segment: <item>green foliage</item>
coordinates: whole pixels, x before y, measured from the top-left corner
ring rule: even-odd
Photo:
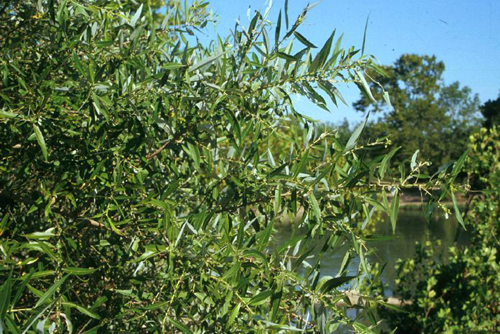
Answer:
[[[460,87],[458,81],[447,86],[442,79],[445,68],[444,62],[436,60],[435,56],[404,54],[391,66],[384,66],[382,71],[371,70],[367,74],[377,82],[370,85],[374,96],[381,101],[385,96],[385,91],[391,92],[391,105],[374,102],[372,97],[365,94],[353,106],[359,111],[383,112],[383,116],[376,122],[369,124],[371,136],[376,138],[388,136],[394,145],[402,147],[396,156],[395,161],[401,161],[412,156],[417,149],[423,160],[432,162],[431,173],[436,172],[440,166],[451,161],[457,160],[466,148],[468,135],[477,128],[479,107],[479,100],[477,95],[473,95],[469,87]]]
[[[489,100],[484,103],[480,108],[480,110],[485,120],[483,125],[487,128],[491,128],[493,126],[497,126],[497,128],[500,124],[500,96],[495,100]]]
[[[470,137],[470,154],[465,167],[470,180],[474,180],[476,185],[481,187],[481,191],[473,193],[468,213],[466,217],[467,229],[471,237],[470,245],[462,249],[451,247],[449,256],[444,263],[437,261],[430,244],[418,247],[415,258],[399,262],[397,269],[398,275],[396,294],[413,304],[406,306],[407,313],[382,312],[382,316],[388,319],[392,327],[397,327],[400,333],[448,333],[497,332],[500,327],[500,274],[499,256],[500,248],[500,200],[498,191],[500,184],[500,136],[496,128],[489,130],[483,129]]]
[[[356,49],[343,50],[333,35],[316,54],[297,29],[311,7],[307,7],[288,31],[279,24],[272,29],[266,14],[256,12],[248,27],[238,26],[230,38],[218,38],[207,47],[192,41],[188,27],[202,27],[208,18],[198,10],[206,3],[167,7],[165,18],[159,26],[151,10],[121,6],[129,2],[114,0],[84,0],[10,1],[0,9],[0,212],[1,216],[0,265],[0,328],[12,333],[57,332],[245,332],[262,333],[295,330],[330,333],[342,324],[357,331],[367,332],[367,327],[359,322],[366,314],[372,320],[374,307],[368,307],[354,320],[335,304],[345,297],[340,287],[370,270],[365,256],[369,251],[361,232],[376,209],[394,217],[397,205],[389,205],[386,191],[397,197],[399,182],[380,184],[379,170],[384,157],[366,161],[361,128],[350,140],[348,148],[330,132],[321,130],[293,108],[291,94],[302,94],[321,107],[327,105],[319,91],[329,91],[331,100],[342,99],[335,84],[347,81],[366,82],[362,71],[376,67],[368,55],[355,60]],[[273,247],[274,225],[288,217],[297,219],[297,225],[308,233]],[[333,250],[344,252],[345,263],[334,278],[321,276],[322,254]],[[419,180],[416,166],[400,175],[401,183]],[[359,271],[347,272],[349,260],[360,256]],[[277,138],[281,138],[287,151],[272,152]],[[298,124],[290,134],[279,124]],[[292,52],[296,36],[303,49]],[[376,192],[384,195],[381,203]]]

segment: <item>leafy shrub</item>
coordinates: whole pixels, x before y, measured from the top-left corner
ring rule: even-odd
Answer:
[[[208,20],[205,2],[194,2],[186,7],[172,1],[161,21],[143,6],[126,7],[132,2],[117,0],[9,0],[0,7],[0,153],[1,240],[0,245],[0,329],[11,332],[167,332],[180,331],[184,333],[298,330],[331,333],[341,324],[362,332],[368,328],[335,304],[345,296],[338,288],[368,270],[366,239],[355,232],[365,227],[375,208],[389,214],[395,224],[399,186],[418,178],[418,164],[389,183],[378,182],[390,173],[389,156],[369,161],[363,158],[366,145],[357,143],[364,126],[360,126],[345,145],[331,133],[318,131],[316,125],[294,109],[290,95],[301,94],[325,109],[327,104],[320,92],[325,92],[334,103],[342,99],[335,85],[353,80],[369,91],[363,70],[376,67],[371,58],[352,48],[343,50],[333,34],[319,50],[297,31],[310,6],[290,25],[286,9],[272,31],[266,14],[256,12],[248,27],[238,26],[229,38],[219,38],[206,47],[192,37]],[[287,216],[296,217],[302,212],[299,224],[308,232],[273,248],[274,224]],[[349,245],[337,277],[320,277],[322,254]],[[347,273],[347,264],[358,255],[362,261],[358,273]],[[279,126],[288,122],[301,125],[291,135]],[[272,154],[278,140],[288,153]],[[393,193],[392,205],[388,204],[388,191]],[[370,315],[373,307],[364,310]]]

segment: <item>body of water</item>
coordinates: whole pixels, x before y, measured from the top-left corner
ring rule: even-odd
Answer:
[[[437,259],[446,259],[448,254],[448,248],[455,245],[455,240],[457,228],[461,228],[454,217],[446,219],[443,215],[435,214],[432,221],[428,224],[421,210],[400,210],[395,234],[392,233],[392,228],[389,220],[370,223],[375,225],[371,227],[375,235],[391,237],[390,240],[371,241],[367,244],[376,251],[367,257],[371,263],[387,264],[381,276],[382,281],[388,285],[389,289],[393,290],[396,277],[395,265],[398,259],[412,258],[415,254],[415,243],[424,244],[429,241],[434,248]],[[345,252],[345,248],[330,253],[324,254],[321,263],[321,275],[336,276],[342,262]],[[276,240],[278,244],[289,239],[292,235],[292,225],[284,225],[279,227]],[[351,260],[348,269],[350,274],[356,274],[359,267],[359,258]],[[461,231],[456,245],[465,245],[468,241],[466,233]]]

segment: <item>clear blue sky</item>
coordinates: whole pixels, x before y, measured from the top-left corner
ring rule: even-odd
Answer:
[[[496,99],[500,93],[500,0],[377,0],[355,0],[349,1],[323,0],[319,5],[310,11],[299,31],[315,44],[321,46],[336,27],[338,33],[344,33],[343,44],[345,48],[352,46],[361,47],[366,18],[370,15],[365,52],[375,55],[382,64],[392,64],[402,53],[433,54],[446,65],[444,77],[446,83],[457,81],[462,85],[469,86],[473,92],[479,94],[481,102],[491,99]],[[235,20],[239,17],[242,24],[248,27],[247,11],[250,6],[252,10],[264,10],[267,6],[265,0],[210,0],[210,7],[219,17],[217,27],[209,26],[206,31],[207,37],[215,36],[216,31],[225,37],[234,26]],[[316,119],[325,121],[336,122],[345,118],[354,122],[360,120],[362,116],[350,107],[341,107],[337,109],[333,106],[330,114],[305,101],[301,101],[296,105],[302,111]],[[298,0],[289,0],[289,16],[292,24],[305,6],[312,1]],[[359,96],[356,85],[341,89],[348,103],[352,104]],[[284,8],[284,0],[274,0],[270,19],[275,23],[279,10]]]

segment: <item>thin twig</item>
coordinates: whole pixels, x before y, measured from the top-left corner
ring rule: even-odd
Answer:
[[[165,142],[162,146],[152,153],[147,156],[147,159],[150,160],[159,154],[168,146],[174,141],[172,140]]]

